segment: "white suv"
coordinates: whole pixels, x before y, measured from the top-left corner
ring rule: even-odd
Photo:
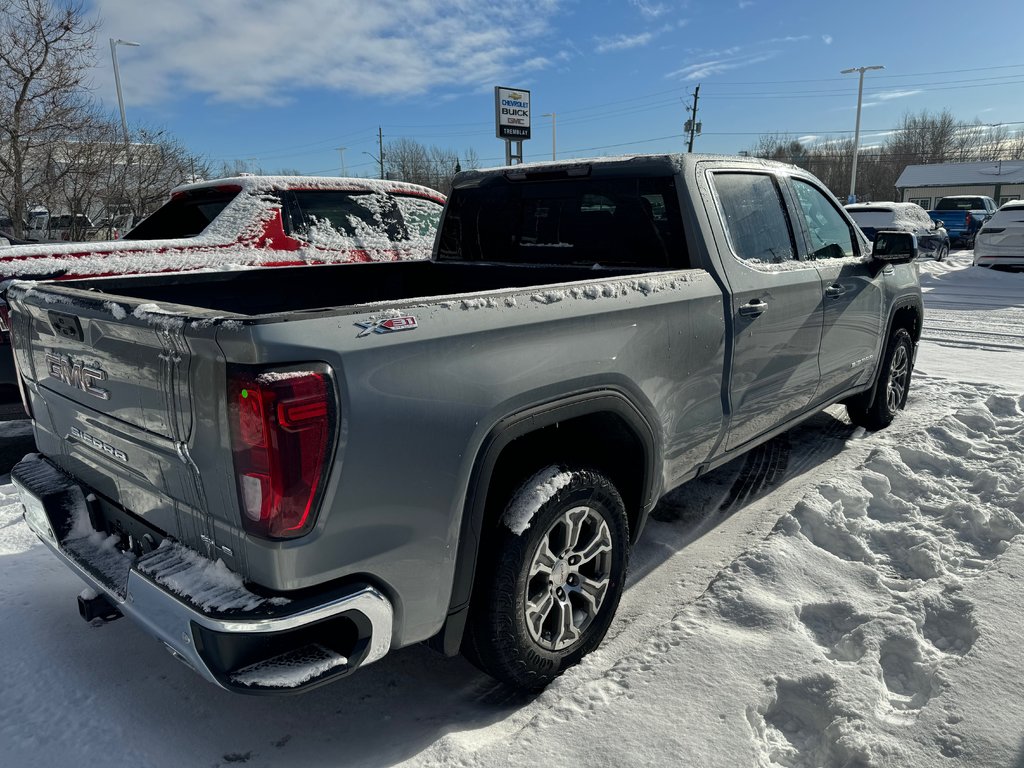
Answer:
[[[1017,200],[1006,203],[988,219],[977,234],[974,249],[974,265],[979,266],[1024,270],[1024,201]]]

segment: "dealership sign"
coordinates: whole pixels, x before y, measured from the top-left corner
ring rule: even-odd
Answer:
[[[531,139],[530,120],[530,91],[496,86],[495,94],[496,136],[501,139],[520,141]]]

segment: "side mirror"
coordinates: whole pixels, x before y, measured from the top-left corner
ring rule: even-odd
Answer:
[[[944,228],[944,222],[940,220],[932,220],[933,226],[932,228],[935,230],[939,229]]]
[[[916,235],[908,232],[881,231],[876,234],[872,255],[875,260],[890,263],[902,263],[912,261],[918,257],[918,244]]]

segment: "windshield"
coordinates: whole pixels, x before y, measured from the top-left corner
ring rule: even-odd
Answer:
[[[887,226],[892,225],[894,221],[894,213],[891,209],[879,208],[868,209],[847,210],[859,227],[878,229]]]
[[[1011,207],[1005,207],[994,214],[987,223],[990,226],[1005,226],[1017,223],[1024,223],[1024,206],[1013,206]]]
[[[939,211],[976,210],[985,208],[983,199],[975,197],[967,197],[965,198],[945,198],[939,201],[935,210]]]

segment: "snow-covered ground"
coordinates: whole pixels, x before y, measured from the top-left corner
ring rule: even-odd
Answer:
[[[674,493],[657,511],[632,559],[630,583],[603,647],[536,697],[514,696],[460,659],[445,659],[421,647],[398,651],[344,681],[294,698],[247,697],[224,693],[201,681],[128,620],[93,628],[80,620],[73,602],[82,585],[34,539],[21,519],[11,485],[0,485],[0,647],[4,664],[0,700],[0,764],[13,766],[374,765],[482,766],[523,764],[742,766],[1024,766],[1024,672],[1020,660],[1024,623],[1024,313],[1024,277],[970,268],[970,253],[960,251],[947,262],[921,264],[928,315],[908,410],[886,431],[872,435],[851,427],[840,408],[830,409],[759,450]]]

